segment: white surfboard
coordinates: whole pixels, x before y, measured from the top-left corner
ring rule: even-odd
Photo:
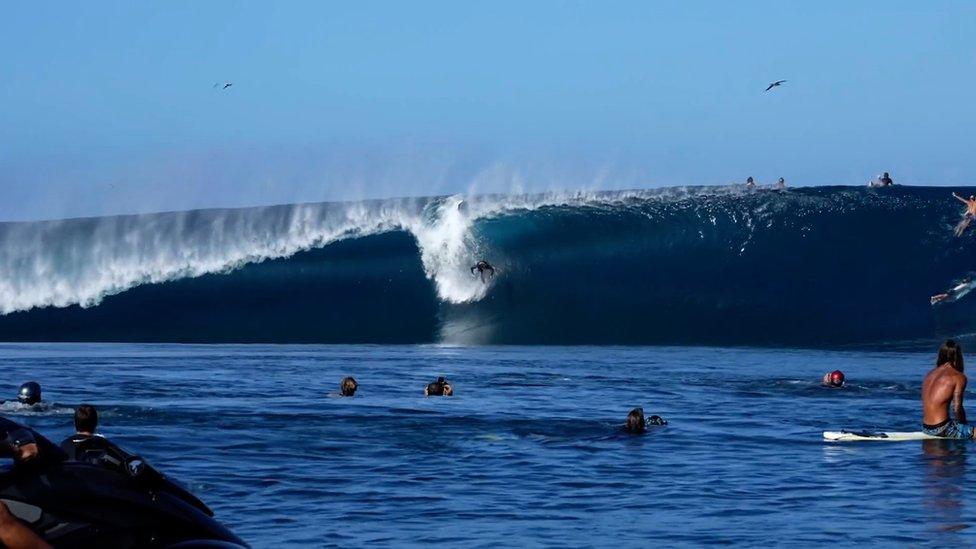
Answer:
[[[833,442],[850,441],[909,441],[935,439],[942,440],[947,440],[943,438],[925,434],[924,432],[885,432],[863,431],[824,431],[823,436],[824,440]]]

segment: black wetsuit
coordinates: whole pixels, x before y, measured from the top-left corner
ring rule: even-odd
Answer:
[[[92,435],[77,433],[63,440],[60,446],[70,460],[93,463],[108,459],[112,465],[119,465],[128,458],[129,454],[101,435]]]
[[[443,396],[444,392],[445,382],[433,382],[427,385],[427,396]]]
[[[9,433],[19,430],[24,430],[29,431],[38,447],[38,457],[30,461],[20,465],[44,465],[64,461],[66,457],[63,451],[48,440],[32,429],[21,425],[6,418],[0,417],[0,441],[7,439]],[[4,446],[0,448],[0,457],[10,457],[13,450]]]

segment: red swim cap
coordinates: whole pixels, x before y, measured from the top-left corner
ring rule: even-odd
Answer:
[[[836,370],[830,373],[830,380],[833,385],[841,385],[845,382],[845,377],[843,372],[839,370]]]

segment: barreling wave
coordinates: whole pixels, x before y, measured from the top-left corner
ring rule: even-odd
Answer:
[[[974,330],[967,299],[933,309],[928,299],[974,268],[972,237],[951,235],[960,210],[944,188],[807,188],[783,192],[727,187],[616,192],[462,196],[294,205],[0,224],[0,340],[67,340],[240,342],[403,342],[622,344],[773,344],[821,346],[896,341]],[[499,274],[485,285],[469,268],[482,258],[497,266]]]

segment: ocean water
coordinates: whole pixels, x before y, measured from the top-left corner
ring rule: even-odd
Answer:
[[[918,430],[920,380],[933,364],[937,340],[930,347],[883,351],[678,347],[577,347],[328,345],[0,344],[4,376],[0,391],[13,397],[21,381],[39,380],[48,404],[40,411],[25,411],[15,404],[0,404],[4,416],[28,424],[55,441],[71,433],[71,407],[86,401],[100,407],[102,433],[185,483],[216,511],[216,517],[256,547],[295,546],[589,546],[639,547],[689,544],[797,545],[860,544],[976,544],[976,498],[965,487],[976,480],[966,442],[823,443],[822,430],[846,428]],[[620,431],[628,411],[636,405],[671,422],[640,437]],[[443,374],[457,387],[454,398],[423,398],[423,386]],[[822,373],[840,368],[848,375],[849,385],[839,391],[819,387]],[[357,377],[361,389],[355,398],[330,397],[345,374]]]

